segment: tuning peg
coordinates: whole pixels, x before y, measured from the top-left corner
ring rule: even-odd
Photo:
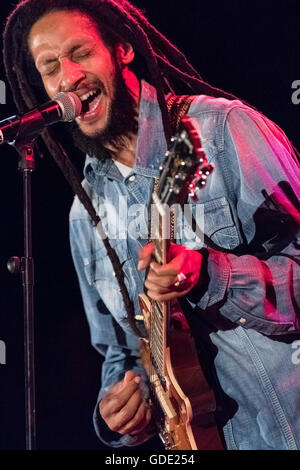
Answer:
[[[215,165],[213,164],[207,164],[209,165],[205,165],[202,169],[203,173],[207,175],[207,176],[211,174],[213,171],[215,167]]]
[[[197,147],[199,146],[195,147],[195,151],[197,154],[198,155],[202,157],[205,157],[206,155],[204,150],[203,147]]]
[[[176,174],[175,178],[176,180],[180,180],[185,181],[187,177],[188,176],[184,173],[179,173],[177,174]]]
[[[196,185],[194,181],[193,182],[189,184],[188,188],[189,194],[192,198],[194,198],[196,194]]]

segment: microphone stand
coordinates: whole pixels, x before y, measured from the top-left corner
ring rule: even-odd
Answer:
[[[19,159],[18,170],[23,173],[24,221],[24,258],[14,257],[9,260],[7,264],[8,270],[12,273],[21,273],[22,277],[24,304],[24,348],[25,388],[25,405],[26,427],[26,450],[36,450],[36,414],[35,391],[35,366],[34,343],[34,261],[32,255],[32,214],[31,191],[31,174],[35,170],[34,149],[34,139],[30,141],[14,142],[13,145],[19,153]]]
[[[6,265],[11,273],[21,273],[23,282],[24,308],[24,339],[25,373],[26,443],[26,450],[36,450],[36,415],[35,392],[35,368],[34,345],[34,263],[32,255],[32,223],[31,194],[31,173],[35,170],[34,149],[35,138],[39,135],[45,126],[60,121],[71,121],[81,114],[82,105],[78,96],[74,93],[67,93],[61,92],[56,95],[53,102],[47,103],[20,116],[13,116],[4,122],[0,136],[0,143],[15,138],[12,144],[20,155],[18,168],[23,174],[24,214],[24,257],[20,258],[16,257],[11,258]]]

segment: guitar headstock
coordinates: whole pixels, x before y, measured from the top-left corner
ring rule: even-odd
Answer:
[[[196,187],[201,188],[205,187],[208,176],[213,172],[214,164],[208,164],[206,155],[203,149],[199,135],[196,130],[189,117],[184,117],[181,122],[182,124],[180,129],[176,136],[172,138],[172,146],[166,154],[166,158],[164,163],[160,168],[161,171],[158,186],[157,195],[161,203],[171,205],[176,202],[183,205],[190,194],[196,200]]]

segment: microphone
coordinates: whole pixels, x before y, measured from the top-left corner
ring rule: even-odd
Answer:
[[[70,122],[80,115],[82,108],[82,103],[80,99],[75,93],[69,92],[68,93],[60,92],[55,96],[53,100],[47,102],[21,115],[15,115],[1,121],[0,122],[0,144],[7,142],[12,144],[16,141],[21,141],[31,137],[35,137],[46,127],[60,121],[65,121]]]

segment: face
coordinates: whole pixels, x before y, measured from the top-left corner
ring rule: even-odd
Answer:
[[[116,93],[115,87],[116,81],[116,60],[101,39],[96,25],[87,15],[76,11],[55,11],[47,14],[38,20],[31,29],[28,39],[28,45],[35,63],[35,65],[41,76],[46,92],[51,99],[60,91],[66,92],[71,91],[75,92],[84,103],[84,112],[76,121],[80,129],[85,136],[92,137],[98,136],[105,132],[108,126]],[[134,54],[131,48],[119,45],[116,52],[119,71],[124,71],[124,78],[128,72],[127,65],[133,60]]]

